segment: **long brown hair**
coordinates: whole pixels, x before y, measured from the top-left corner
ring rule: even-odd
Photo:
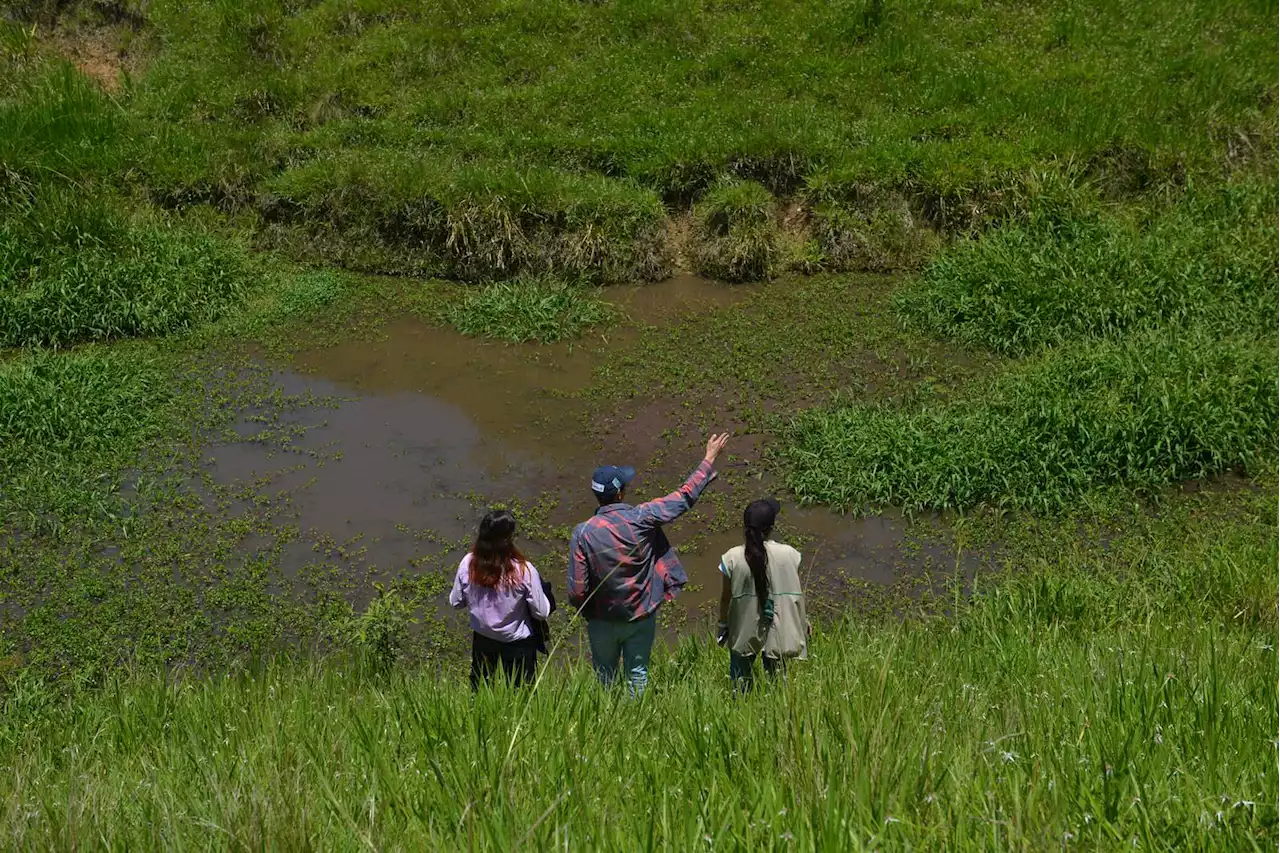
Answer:
[[[523,573],[527,560],[515,546],[513,540],[517,527],[514,515],[506,510],[492,510],[480,522],[477,538],[471,552],[471,561],[469,569],[470,582],[475,585],[491,588],[510,587]]]

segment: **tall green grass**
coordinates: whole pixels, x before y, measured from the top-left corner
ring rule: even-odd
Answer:
[[[145,109],[184,121],[225,114],[258,125],[264,138],[289,128],[294,139],[323,151],[344,137],[372,146],[449,149],[474,157],[568,163],[608,174],[625,174],[668,196],[696,197],[727,168],[776,192],[799,184],[813,164],[846,164],[864,177],[931,176],[953,188],[978,185],[985,170],[1011,169],[1069,153],[1104,162],[1202,161],[1215,155],[1203,117],[1222,127],[1257,115],[1260,95],[1275,82],[1269,41],[1258,33],[1267,17],[1258,6],[1142,3],[1114,9],[969,7],[897,2],[723,4],[693,0],[588,5],[562,0],[416,8],[389,2],[354,8],[327,1],[302,8],[279,2],[255,3],[233,11],[214,3],[153,3],[147,14],[168,43],[146,86]],[[1119,149],[1129,159],[1103,156]]]
[[[0,91],[0,347],[54,346],[182,331],[217,317],[240,300],[251,278],[249,263],[240,247],[210,233],[138,211],[108,181],[127,159],[130,121],[120,107],[66,63],[38,67],[21,75],[9,91]]]
[[[162,433],[173,389],[170,374],[153,355],[138,352],[98,350],[65,354],[37,353],[17,356],[0,363],[0,482],[0,518],[8,530],[55,531],[76,518],[117,516],[123,511],[119,490],[124,472],[136,459],[136,454]]]
[[[693,209],[694,220],[692,260],[694,269],[703,275],[732,282],[752,281],[770,278],[778,271],[781,251],[776,199],[765,187],[755,182],[727,179],[712,186]]]
[[[1274,464],[1278,427],[1275,336],[1225,335],[1201,328],[1168,328],[1052,352],[1014,368],[955,400],[898,407],[846,403],[804,412],[787,425],[780,453],[788,468],[787,483],[801,499],[860,509],[884,503],[912,508],[963,509],[983,504],[1055,512],[1097,489],[1115,485],[1147,492],[1167,484],[1232,470],[1255,472]]]
[[[127,137],[127,120],[122,108],[68,62],[38,63],[17,63],[0,54],[0,68],[5,72],[0,79],[0,163],[3,167],[0,186],[11,188],[16,180],[37,181],[52,178],[71,180],[109,176],[119,165],[127,150],[123,143]]]
[[[622,183],[546,169],[477,168],[461,162],[383,151],[349,154],[313,161],[285,172],[271,183],[275,217],[320,229],[308,247],[313,253],[373,271],[434,273],[469,279],[524,273],[554,272],[606,282],[659,279],[670,271],[664,235],[665,211],[654,193]]]
[[[1274,588],[1250,621],[1241,621],[1232,603],[1201,599],[1193,577],[1241,574],[1274,587],[1275,544],[1246,537],[1197,545],[1165,568],[1184,581],[1166,590],[1147,584],[1140,564],[1122,576],[1102,558],[1094,575],[1064,559],[953,602],[953,616],[881,623],[845,621],[818,631],[809,661],[792,665],[787,680],[734,699],[728,683],[726,654],[703,640],[688,640],[656,658],[650,692],[639,703],[599,689],[584,662],[549,668],[533,692],[469,691],[460,673],[381,673],[354,665],[277,663],[207,679],[119,675],[96,691],[63,693],[19,671],[2,681],[0,809],[7,844],[21,848],[70,846],[87,837],[109,846],[497,849],[1059,849],[1269,849],[1276,844]]]
[[[0,205],[0,335],[0,347],[65,346],[81,342],[156,335],[185,330],[223,315],[240,300],[250,282],[251,264],[241,248],[223,238],[201,230],[131,215],[111,195],[97,196],[81,188],[46,185],[34,193]]]
[[[1244,325],[1261,333],[1273,328],[1277,296],[1277,195],[1275,182],[1242,181],[1199,188],[1178,203],[1136,222],[1133,215],[1101,215],[1086,209],[1041,204],[1029,212],[1026,224],[1014,224],[940,255],[897,299],[903,315],[929,332],[1002,353],[1017,354],[1086,337],[1122,334],[1132,328],[1201,321],[1229,330]]]

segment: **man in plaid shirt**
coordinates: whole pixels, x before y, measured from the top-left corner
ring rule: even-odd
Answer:
[[[590,484],[600,506],[592,518],[574,528],[570,544],[568,600],[588,621],[588,637],[594,667],[600,680],[607,685],[615,681],[621,657],[633,692],[642,693],[647,683],[647,669],[656,631],[657,610],[664,601],[673,599],[688,580],[674,550],[670,548],[661,526],[678,518],[692,507],[705,487],[716,477],[713,464],[729,439],[727,433],[710,437],[703,460],[678,491],[634,507],[624,502],[626,486],[635,477],[635,468],[606,466],[597,469]]]

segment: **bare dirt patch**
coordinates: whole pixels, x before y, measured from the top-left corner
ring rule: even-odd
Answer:
[[[136,59],[124,46],[125,38],[117,29],[103,27],[56,31],[47,39],[51,50],[69,60],[78,70],[98,83],[106,91],[113,94],[120,90],[126,75],[136,71]]]

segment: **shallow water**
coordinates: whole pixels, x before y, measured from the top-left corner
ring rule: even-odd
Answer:
[[[304,534],[282,554],[286,575],[303,571],[319,550],[332,558],[339,547],[353,579],[423,571],[451,572],[490,502],[504,501],[544,502],[545,523],[527,549],[559,591],[565,586],[564,535],[570,525],[589,516],[595,504],[586,482],[592,469],[603,462],[634,464],[642,472],[635,485],[638,500],[674,488],[698,459],[669,459],[659,432],[666,425],[616,412],[622,427],[601,428],[595,401],[585,394],[604,348],[634,343],[639,324],[660,325],[694,312],[732,305],[750,291],[685,276],[659,285],[613,288],[605,293],[631,318],[623,327],[576,344],[512,345],[477,340],[407,317],[389,321],[378,340],[354,340],[295,353],[291,366],[274,369],[270,382],[286,394],[338,399],[334,404],[293,408],[283,418],[299,434],[288,453],[254,441],[227,442],[212,450],[211,473],[222,485],[261,481],[257,493],[285,504],[284,516]],[[798,544],[806,555],[801,576],[813,588],[840,577],[886,586],[904,572],[904,524],[881,516],[852,519],[821,509],[801,509],[785,505],[777,536]],[[670,528],[692,583],[679,600],[694,625],[709,618],[719,594],[719,555],[742,540],[733,519],[719,521],[728,531],[708,533],[708,519],[687,517]],[[239,431],[248,436],[254,427],[246,422]]]

